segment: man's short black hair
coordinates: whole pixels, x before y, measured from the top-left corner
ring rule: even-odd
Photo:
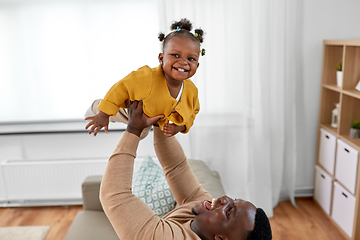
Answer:
[[[272,233],[270,223],[267,216],[263,210],[264,209],[258,208],[257,207],[255,218],[255,225],[253,230],[248,232],[246,239],[247,240],[271,240],[272,238]]]

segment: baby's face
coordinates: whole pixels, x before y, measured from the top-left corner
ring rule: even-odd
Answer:
[[[200,48],[199,43],[189,38],[181,38],[176,36],[169,40],[169,41],[164,48],[164,53],[159,53],[159,61],[162,66],[166,80],[171,82],[172,81],[181,81],[191,77],[195,74],[199,64],[198,59],[199,61]]]

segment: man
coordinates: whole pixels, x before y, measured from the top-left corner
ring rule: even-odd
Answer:
[[[154,145],[157,156],[163,168],[168,183],[179,206],[162,218],[158,217],[150,208],[131,192],[132,177],[134,161],[141,133],[143,129],[157,122],[163,115],[150,118],[143,114],[142,107],[142,102],[133,102],[127,101],[127,106],[129,117],[127,129],[123,134],[108,163],[101,185],[100,199],[105,212],[117,234],[121,240],[150,239],[160,240],[177,239],[206,239],[229,240],[272,239],[270,224],[263,210],[244,200],[234,200],[226,196],[208,201],[213,198],[201,186],[192,172],[186,158],[182,148],[175,137],[166,137],[158,127],[154,127]]]

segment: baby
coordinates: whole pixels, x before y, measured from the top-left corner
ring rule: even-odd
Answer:
[[[127,115],[125,101],[128,99],[132,101],[136,100],[143,102],[143,110],[146,115],[151,117],[163,114],[165,116],[156,123],[166,136],[172,136],[180,132],[187,133],[193,125],[196,115],[199,111],[198,89],[195,85],[189,78],[195,74],[199,65],[199,56],[205,54],[205,49],[200,50],[200,45],[203,41],[203,30],[197,28],[194,34],[190,32],[192,29],[192,25],[190,21],[186,19],[182,19],[178,22],[174,22],[171,26],[172,31],[166,36],[162,33],[159,34],[159,39],[162,43],[162,51],[158,57],[160,65],[154,69],[147,66],[142,67],[137,70],[132,72],[113,86],[102,100],[95,101],[90,109],[87,113],[85,120],[90,120],[86,127],[91,135],[93,131],[95,136],[104,126],[106,134],[108,131],[108,125],[109,121],[122,122],[127,123]],[[147,135],[151,127],[142,131],[142,138]]]

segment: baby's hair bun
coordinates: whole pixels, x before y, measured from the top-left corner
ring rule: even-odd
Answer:
[[[201,50],[200,52],[202,57],[203,56],[205,55],[205,49],[204,48],[202,49]]]
[[[184,18],[180,20],[181,21],[175,22],[173,23],[170,28],[172,30],[176,30],[178,27],[180,30],[184,30],[191,31],[192,29],[192,24],[188,19]]]
[[[200,43],[204,42],[203,41],[203,35],[204,33],[202,29],[195,29],[195,35],[194,36],[199,39]]]
[[[165,34],[161,33],[160,33],[158,37],[159,41],[162,42],[165,38]]]

